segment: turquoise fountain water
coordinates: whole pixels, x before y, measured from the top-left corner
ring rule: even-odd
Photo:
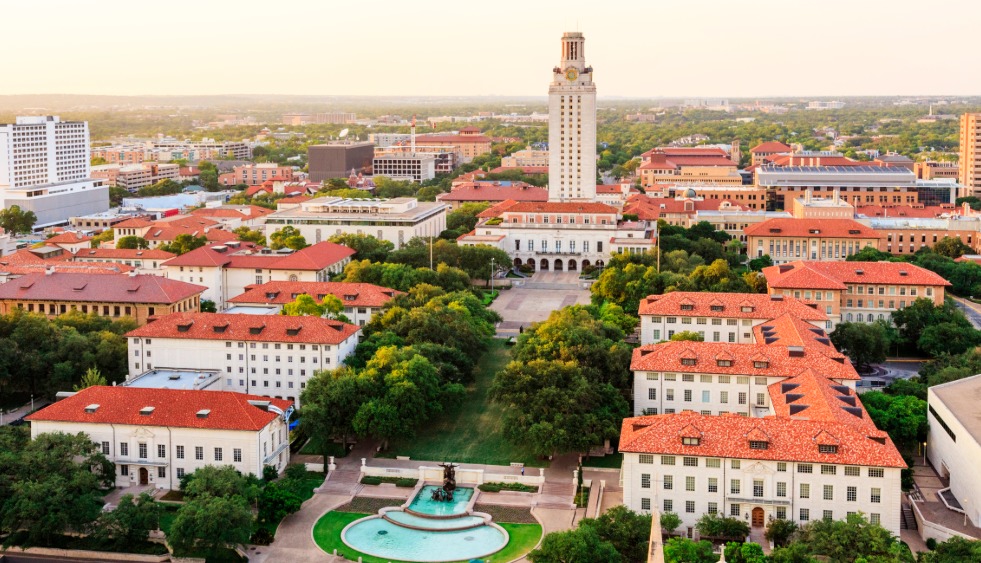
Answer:
[[[453,501],[432,501],[432,491],[440,487],[425,486],[406,507],[382,509],[377,515],[358,520],[348,525],[341,533],[342,540],[354,549],[378,557],[395,560],[419,562],[439,562],[465,560],[484,557],[500,550],[509,542],[507,532],[492,522],[489,515],[466,511],[475,490],[468,488],[456,488]]]

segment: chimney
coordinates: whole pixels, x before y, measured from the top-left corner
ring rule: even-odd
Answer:
[[[49,276],[54,274],[55,270],[54,266],[47,266],[45,270],[45,275]]]
[[[135,269],[129,272],[128,271],[128,276],[132,278],[134,278],[138,275],[138,271]]]

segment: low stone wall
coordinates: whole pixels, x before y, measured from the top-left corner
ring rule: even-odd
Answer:
[[[22,553],[26,554],[53,557],[84,559],[90,559],[94,561],[109,561],[149,563],[161,563],[169,561],[179,561],[168,554],[160,555],[147,555],[109,552],[35,547],[23,549],[14,547],[7,550],[10,554]],[[204,563],[204,559],[185,559],[189,563]],[[5,552],[0,551],[0,556]]]
[[[456,479],[459,485],[478,485],[489,482],[512,482],[541,487],[544,483],[544,476],[543,471],[539,471],[539,475],[523,475],[488,473],[481,469],[458,468],[456,470]],[[443,472],[442,467],[422,466],[415,468],[381,467],[362,465],[361,470],[361,476],[400,477],[419,479],[420,482],[442,482]]]
[[[963,533],[953,530],[937,523],[932,522],[926,519],[920,509],[917,502],[911,502],[915,520],[916,520],[919,534],[921,538],[925,541],[930,538],[934,538],[939,544],[951,538],[956,536],[971,540],[978,539]]]

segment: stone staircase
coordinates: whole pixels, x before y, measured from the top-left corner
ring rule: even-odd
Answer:
[[[546,480],[542,487],[536,506],[540,508],[574,509],[575,484],[568,480]]]
[[[316,490],[317,493],[348,495],[355,495],[360,489],[360,469],[342,469],[338,468],[331,472],[323,485]]]
[[[913,530],[917,530],[917,523],[912,508],[908,505],[904,504],[902,507],[901,516],[901,529]]]

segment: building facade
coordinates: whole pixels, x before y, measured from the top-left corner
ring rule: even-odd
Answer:
[[[227,178],[225,185],[232,185],[245,184],[250,186],[261,185],[268,180],[279,179],[285,181],[292,181],[294,178],[294,172],[291,166],[281,166],[275,163],[258,163],[238,166],[234,167],[231,177]]]
[[[839,261],[859,252],[866,247],[878,248],[880,236],[876,231],[851,219],[792,219],[772,219],[745,228],[748,255],[755,258],[768,254],[775,264],[779,264],[799,260]]]
[[[242,294],[228,299],[231,306],[245,306],[274,307],[277,312],[301,295],[309,295],[319,303],[328,295],[333,295],[342,301],[344,308],[343,312],[354,325],[363,326],[393,298],[404,292],[366,283],[286,281],[269,281],[262,284],[247,286]]]
[[[319,197],[300,203],[298,207],[279,211],[267,217],[266,222],[267,233],[289,224],[298,229],[308,242],[321,242],[337,234],[365,234],[394,243],[397,250],[414,237],[437,237],[446,227],[446,217],[449,206],[439,202],[420,202],[414,198],[372,199],[350,199],[334,197]]]
[[[162,317],[127,334],[129,380],[153,369],[208,370],[216,369],[222,372],[221,390],[255,394],[298,402],[300,394],[316,371],[334,369],[354,350],[361,336],[361,327],[338,321],[317,317],[295,317],[280,315],[261,315],[206,313],[179,313]]]
[[[943,496],[954,500],[973,525],[981,527],[981,424],[977,416],[977,398],[981,393],[981,374],[975,376],[929,387],[927,391],[928,417],[927,457],[931,465],[941,478],[948,480],[949,485],[938,492]]]
[[[334,178],[347,178],[353,169],[356,173],[371,174],[374,155],[374,144],[370,142],[336,142],[320,145],[311,145],[308,150],[309,179],[314,182],[322,182]]]
[[[596,87],[592,80],[593,69],[585,63],[584,36],[579,32],[565,32],[561,42],[561,57],[559,65],[553,68],[553,79],[549,87],[549,201],[583,200],[594,201],[596,192]]]
[[[436,172],[436,161],[437,155],[425,153],[400,153],[398,154],[387,154],[374,157],[372,163],[373,172],[375,176],[384,176],[396,180],[406,180],[418,183],[435,178]]]
[[[87,122],[63,121],[57,116],[21,116],[12,124],[0,124],[0,206],[6,208],[17,205],[26,211],[33,211],[37,217],[36,228],[66,223],[74,215],[105,212],[109,207],[108,188],[99,180],[92,178],[90,165],[89,130]]]
[[[840,322],[873,322],[877,320],[890,320],[894,311],[904,308],[920,298],[925,298],[940,306],[944,301],[945,289],[951,284],[937,274],[912,264],[889,262],[829,262],[795,261],[790,263],[764,268],[763,273],[767,281],[768,290],[771,295],[778,294],[799,299],[812,300],[825,311],[832,325],[836,325]]]
[[[201,295],[206,289],[202,286],[152,275],[131,274],[107,274],[65,273],[49,271],[24,275],[11,283],[0,284],[0,314],[6,314],[16,309],[53,317],[73,311],[113,318],[131,317],[139,326],[147,323],[151,317],[177,312],[199,311]]]
[[[115,487],[151,486],[160,489],[179,489],[181,477],[207,465],[230,465],[240,472],[262,477],[264,467],[271,466],[281,473],[290,461],[288,422],[293,408],[288,401],[228,392],[95,386],[72,394],[30,415],[32,439],[48,432],[85,433],[116,468]]]
[[[960,183],[972,193],[968,195],[981,195],[981,113],[965,113],[960,118],[959,169]]]

